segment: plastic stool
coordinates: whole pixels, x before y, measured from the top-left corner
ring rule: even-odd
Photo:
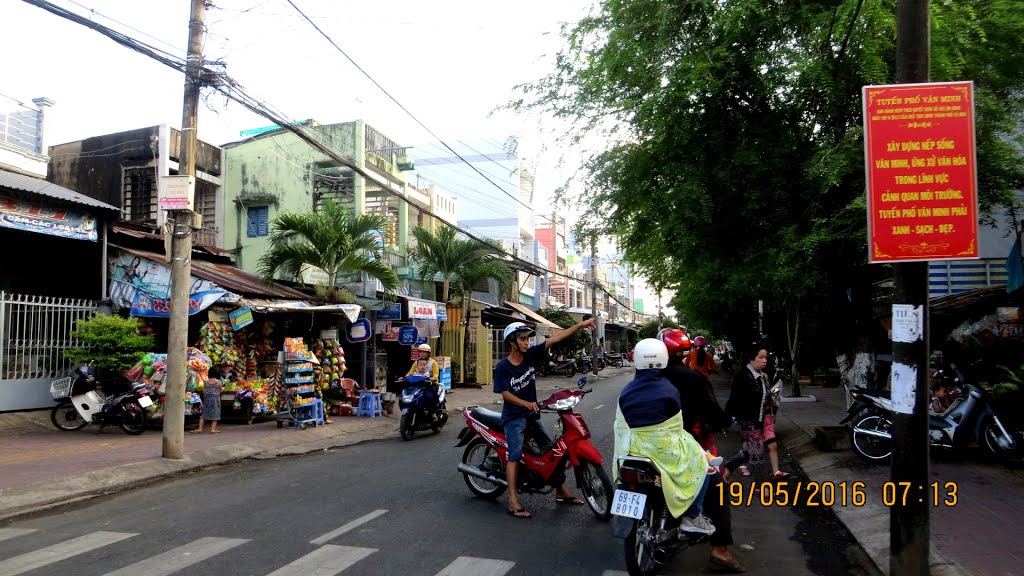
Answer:
[[[369,417],[383,416],[382,407],[381,394],[378,392],[361,391],[359,397],[356,416],[371,416]]]

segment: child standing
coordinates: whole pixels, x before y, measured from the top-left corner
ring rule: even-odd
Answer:
[[[223,386],[219,369],[215,367],[211,367],[208,372],[208,379],[204,387],[203,396],[203,406],[197,429],[190,431],[193,433],[202,433],[205,421],[210,421],[211,425],[210,432],[214,434],[219,433],[218,426],[221,415],[221,394]]]

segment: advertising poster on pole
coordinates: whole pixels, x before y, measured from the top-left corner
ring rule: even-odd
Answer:
[[[865,86],[863,92],[867,193],[869,261],[873,263],[978,258],[978,212],[973,82],[936,83]]]

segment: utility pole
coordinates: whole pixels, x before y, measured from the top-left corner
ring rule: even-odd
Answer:
[[[172,459],[183,459],[185,373],[188,328],[193,220],[195,214],[189,210],[175,210],[169,214],[171,241],[171,284],[166,387],[162,443],[162,457]],[[181,138],[179,157],[179,175],[187,175],[194,183],[197,115],[201,84],[202,54],[205,32],[205,0],[191,0],[187,62],[185,78]],[[194,194],[194,188],[190,182],[190,196]]]
[[[598,375],[596,347],[599,332],[598,325],[599,320],[597,316],[597,292],[598,288],[597,275],[596,234],[591,236],[591,269],[592,299],[591,316],[595,322],[592,338],[591,349],[591,356],[593,374]]]
[[[929,345],[928,334],[930,320],[927,296],[928,262],[894,263],[893,321],[914,322],[919,329],[914,342],[893,341],[893,389],[896,390],[896,378],[902,378],[914,381],[914,403],[912,413],[893,412],[891,481],[911,486],[909,493],[924,494],[929,481],[928,400]],[[904,576],[927,576],[929,572],[928,558],[930,544],[929,505],[926,499],[902,498],[890,510],[890,574]],[[929,0],[897,0],[896,83],[924,83],[929,81],[930,45],[929,16]]]

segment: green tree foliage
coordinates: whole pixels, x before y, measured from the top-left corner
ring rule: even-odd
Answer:
[[[153,351],[156,345],[154,336],[137,334],[141,323],[137,318],[123,318],[118,316],[95,314],[94,316],[77,322],[71,336],[83,342],[88,348],[76,348],[63,351],[63,356],[76,364],[90,363],[95,367],[123,373],[136,364],[143,354]]]
[[[345,206],[329,202],[316,212],[298,214],[284,213],[274,220],[271,226],[270,247],[259,260],[259,274],[269,282],[280,272],[292,279],[301,279],[302,272],[310,265],[327,273],[328,299],[332,301],[346,300],[337,287],[339,277],[350,272],[364,272],[380,281],[386,290],[393,291],[399,287],[399,281],[395,272],[383,259],[382,249],[378,246],[375,234],[388,230],[388,222],[380,215],[366,214],[356,217],[351,215]]]
[[[642,325],[638,332],[638,336],[640,339],[649,338],[655,338],[660,330],[658,320],[652,320]],[[676,322],[669,318],[662,319],[661,328],[678,328],[679,326]]]
[[[885,266],[867,266],[861,91],[863,85],[893,83],[895,66],[895,2],[762,0],[603,0],[582,20],[562,30],[565,41],[552,74],[522,88],[522,99],[511,103],[510,108],[546,110],[573,124],[572,143],[597,135],[611,144],[585,162],[585,192],[574,199],[590,208],[583,225],[618,238],[628,257],[653,284],[677,289],[672,305],[690,320],[720,334],[749,333],[759,297],[772,310],[800,309],[848,328],[846,349],[869,328],[872,283],[889,272]],[[1024,183],[1020,123],[1024,101],[1024,3],[1011,0],[948,0],[931,3],[932,77],[934,81],[973,80],[976,86],[979,183],[982,208],[1004,200]]]
[[[452,294],[453,284],[456,292],[463,293],[470,292],[483,281],[489,278],[497,280],[502,294],[506,294],[510,291],[514,276],[513,272],[502,259],[500,249],[471,239],[460,238],[456,230],[445,225],[434,231],[420,227],[413,228],[412,233],[417,241],[417,246],[411,251],[412,257],[418,264],[420,279],[431,281],[439,274],[443,280],[443,301],[448,302]]]
[[[573,316],[564,308],[547,307],[537,310],[538,315],[539,315],[563,328],[569,328],[577,323]],[[590,330],[580,330],[567,340],[559,343],[559,347],[563,349],[567,352],[575,352],[590,345],[591,341]]]

